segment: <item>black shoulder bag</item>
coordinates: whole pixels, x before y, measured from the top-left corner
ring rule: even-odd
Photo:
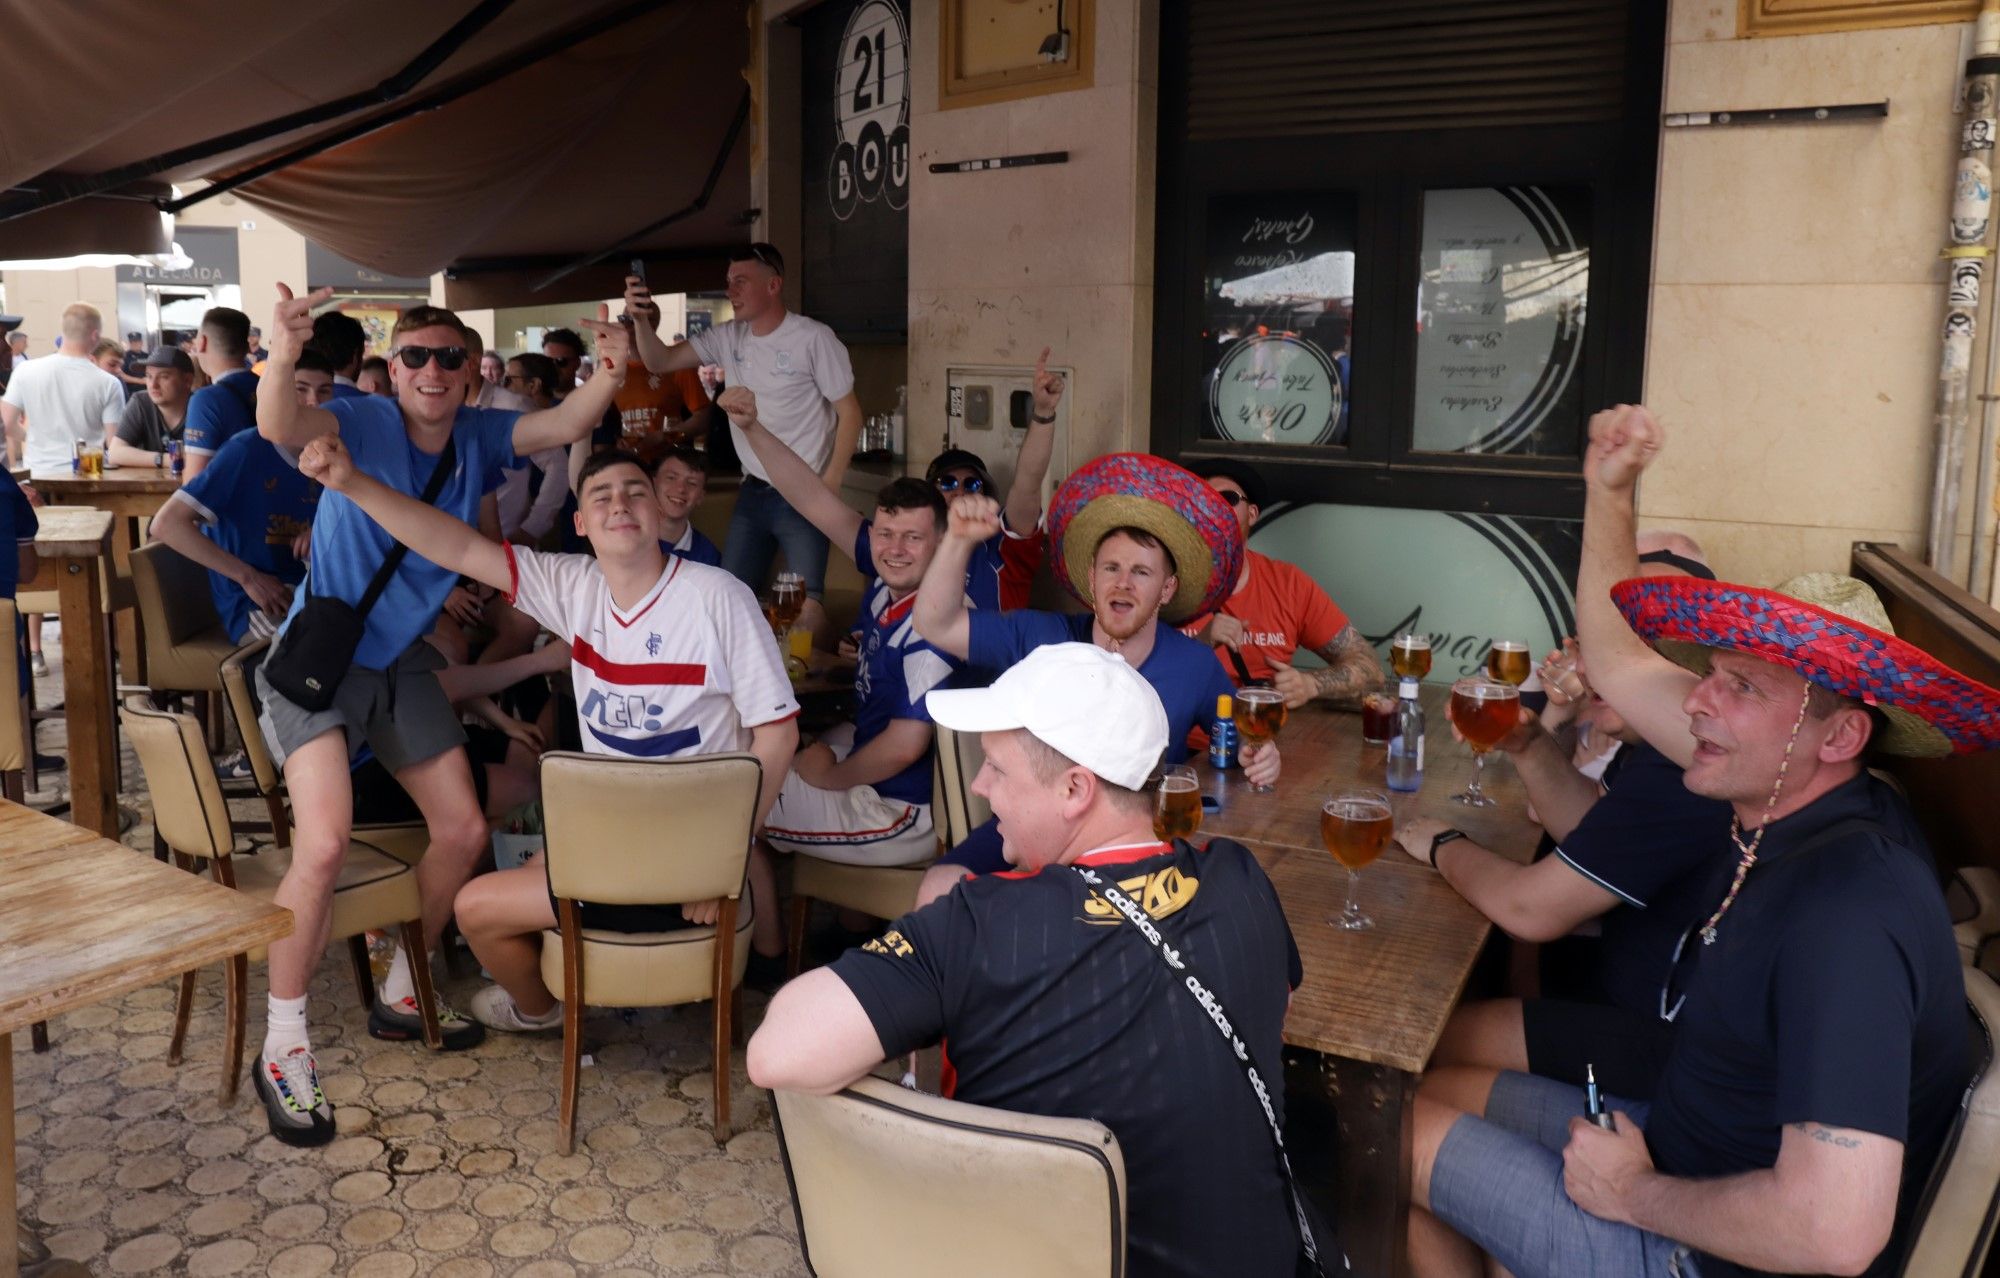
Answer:
[[[1218,998],[1190,968],[1178,951],[1167,945],[1156,926],[1132,900],[1113,883],[1083,865],[1069,866],[1085,881],[1087,891],[1095,892],[1112,906],[1117,916],[1132,924],[1131,930],[1146,940],[1170,970],[1172,983],[1186,992],[1200,1008],[1204,1018],[1216,1027],[1227,1050],[1242,1070],[1268,1124],[1281,1176],[1287,1188],[1300,1235],[1300,1250],[1295,1271],[1299,1278],[1318,1278],[1350,1272],[1352,1267],[1330,1227],[1321,1226],[1329,1251],[1323,1253],[1313,1225],[1316,1215],[1307,1205],[1297,1187],[1267,1086]]]
[[[399,542],[392,548],[355,606],[336,597],[311,594],[312,571],[306,580],[307,600],[279,639],[264,664],[264,674],[271,687],[304,710],[317,713],[331,706],[339,685],[353,663],[354,654],[365,632],[365,619],[400,566],[409,548]],[[420,499],[426,506],[434,503],[455,466],[455,437],[448,441]]]

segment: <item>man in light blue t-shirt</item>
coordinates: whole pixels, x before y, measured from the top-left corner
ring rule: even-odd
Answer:
[[[319,1086],[307,1035],[306,984],[329,939],[333,889],[349,842],[353,805],[349,758],[365,744],[416,802],[429,828],[430,844],[417,870],[427,946],[438,943],[453,900],[489,841],[455,713],[434,676],[443,658],[423,641],[457,578],[415,552],[403,559],[366,619],[355,655],[326,710],[309,711],[271,687],[265,666],[257,674],[263,733],[284,772],[296,815],[292,863],[274,899],[295,914],[294,933],[270,947],[270,1010],[263,1052],[253,1074],[274,1136],[291,1145],[322,1145],[335,1135],[332,1111]],[[257,398],[257,431],[272,444],[299,451],[320,436],[336,432],[359,470],[408,497],[422,496],[449,442],[456,459],[432,504],[468,523],[475,522],[481,497],[518,458],[582,438],[609,407],[627,366],[630,338],[603,315],[594,325],[599,350],[610,353],[595,377],[555,408],[526,414],[466,406],[469,355],[464,327],[448,309],[420,305],[404,312],[392,333],[391,374],[397,397],[352,397],[317,408],[298,403],[292,371],[314,327],[310,311],[331,296],[327,288],[297,299],[280,283],[266,370]],[[308,580],[294,597],[286,628],[298,622],[309,596],[332,597],[356,606],[396,542],[347,497],[323,493],[313,524]],[[406,1041],[421,1034],[409,956],[399,951],[369,1016],[370,1034]],[[471,1047],[484,1035],[479,1024],[440,1009],[447,1048]],[[287,629],[281,628],[273,653],[284,652]]]

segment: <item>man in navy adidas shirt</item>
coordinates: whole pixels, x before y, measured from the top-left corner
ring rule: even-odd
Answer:
[[[426,941],[435,944],[450,914],[452,899],[489,843],[455,712],[434,677],[443,657],[423,642],[457,576],[415,553],[404,557],[365,620],[363,635],[327,709],[311,711],[278,692],[267,678],[310,596],[330,596],[355,606],[397,543],[349,499],[326,492],[313,522],[310,575],[257,678],[263,732],[284,773],[297,818],[292,862],[274,900],[295,914],[295,931],[270,948],[270,1010],[263,1053],[253,1072],[273,1135],[294,1145],[322,1145],[335,1135],[331,1109],[319,1087],[307,1034],[306,984],[329,938],[333,890],[348,845],[354,807],[349,759],[365,743],[422,810],[432,840],[417,871]],[[614,351],[598,375],[555,408],[526,414],[466,406],[468,352],[461,322],[448,310],[425,306],[404,311],[392,336],[392,379],[398,395],[338,398],[323,408],[302,407],[294,389],[294,366],[313,329],[311,310],[331,296],[327,288],[297,300],[281,283],[266,370],[257,398],[257,431],[271,443],[301,451],[321,435],[337,433],[356,469],[410,497],[423,495],[448,448],[456,460],[431,504],[470,524],[498,474],[524,456],[580,439],[605,412],[625,371],[628,337],[599,308],[598,349]],[[420,1033],[409,956],[399,951],[368,1020],[371,1035],[412,1040]],[[471,1047],[484,1036],[480,1025],[445,1012],[445,1047]]]
[[[1249,1079],[1202,1004],[1109,896],[1117,888],[1215,998],[1261,1079],[1280,1079],[1280,1032],[1291,989],[1302,978],[1298,954],[1272,884],[1244,846],[1218,838],[1203,850],[1154,838],[1145,783],[1170,743],[1168,718],[1152,686],[1115,655],[1087,643],[1059,643],[1039,647],[988,687],[930,694],[936,720],[981,735],[986,761],[974,786],[998,814],[1012,871],[986,876],[898,920],[881,937],[780,989],[747,1051],[751,1081],[766,1088],[828,1094],[852,1083],[884,1060],[948,1039],[956,1099],[1025,1113],[1098,1119],[1118,1137],[1128,1180],[1127,1273],[1137,1278],[1228,1274],[1262,1278],[1294,1274],[1302,1241],[1267,1119]],[[1283,1086],[1267,1088],[1281,1125]]]

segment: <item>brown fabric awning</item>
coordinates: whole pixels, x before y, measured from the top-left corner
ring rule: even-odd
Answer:
[[[451,100],[247,183],[237,193],[322,245],[373,269],[409,276],[453,269],[453,299],[471,306],[536,301],[528,287],[577,257],[624,246],[602,269],[563,280],[551,297],[614,293],[627,256],[647,256],[656,287],[717,287],[724,250],[747,239],[751,128],[739,129],[705,207],[627,246],[626,236],[698,200],[744,98],[749,39],[747,0],[570,0],[562,5],[516,0],[426,77],[404,102],[465,83],[583,23],[596,24],[587,38]],[[171,152],[369,88],[391,76],[475,7],[475,0],[413,6],[405,0],[299,0],[246,15],[237,0],[201,0],[176,6],[172,37],[161,39],[158,6],[114,0],[88,6],[37,5],[0,24],[0,81],[9,85],[9,112],[0,113],[0,184],[12,199],[75,176],[146,164],[157,182],[223,177],[397,107],[393,103],[177,165]],[[143,203],[96,197],[0,223],[0,260],[94,252],[152,252],[139,226],[152,211]]]

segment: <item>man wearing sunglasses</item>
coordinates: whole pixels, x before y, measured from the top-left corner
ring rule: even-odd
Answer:
[[[1188,469],[1206,481],[1233,509],[1247,545],[1243,569],[1233,590],[1215,613],[1182,629],[1184,633],[1215,646],[1225,668],[1235,675],[1239,665],[1251,682],[1270,682],[1294,709],[1320,697],[1336,705],[1356,706],[1361,696],[1383,685],[1385,677],[1377,652],[1315,580],[1294,565],[1247,549],[1251,532],[1269,498],[1263,475],[1246,462],[1226,457],[1190,460]],[[1291,664],[1295,652],[1302,647],[1326,663],[1314,670],[1300,670]]]
[[[731,251],[725,287],[736,318],[669,347],[657,336],[658,310],[643,279],[627,276],[625,306],[634,317],[634,344],[648,371],[659,374],[715,363],[723,367],[725,385],[753,391],[764,428],[807,462],[836,493],[857,444],[863,420],[848,352],[828,326],[787,310],[782,295],[785,262],[776,247],[760,241]],[[731,429],[744,477],[723,546],[723,567],[758,591],[764,588],[775,553],[782,548],[788,568],[803,575],[809,600],[822,598],[829,543],[819,529],[772,487],[771,478],[738,429]]]
[[[423,641],[455,583],[456,575],[418,554],[408,554],[365,617],[362,637],[327,709],[310,711],[273,689],[262,666],[256,674],[264,734],[283,771],[296,814],[293,861],[274,899],[294,913],[295,930],[270,948],[270,1008],[264,1050],[253,1071],[273,1135],[289,1145],[317,1145],[333,1139],[333,1116],[318,1083],[307,1035],[306,984],[327,944],[333,891],[348,844],[354,806],[349,759],[365,743],[422,811],[431,840],[417,872],[427,943],[437,944],[457,891],[488,844],[487,825],[474,789],[457,717],[434,676],[443,658]],[[391,377],[397,396],[336,399],[323,408],[301,407],[291,390],[294,367],[314,327],[310,312],[332,295],[327,288],[298,299],[280,283],[266,372],[257,395],[257,430],[269,442],[297,452],[324,435],[336,434],[356,469],[409,498],[422,497],[448,445],[457,459],[430,504],[470,525],[483,496],[518,459],[581,439],[604,414],[622,377],[630,340],[604,313],[590,327],[608,358],[599,374],[556,407],[526,414],[467,406],[470,354],[458,317],[440,307],[416,306],[402,314],[392,335]],[[326,492],[313,522],[309,581],[296,593],[286,627],[296,623],[309,596],[333,597],[355,606],[396,544],[384,529],[341,493]],[[409,956],[399,951],[368,1020],[371,1035],[407,1041],[420,1035]],[[470,1048],[484,1035],[478,1024],[444,1012],[445,1047]]]

